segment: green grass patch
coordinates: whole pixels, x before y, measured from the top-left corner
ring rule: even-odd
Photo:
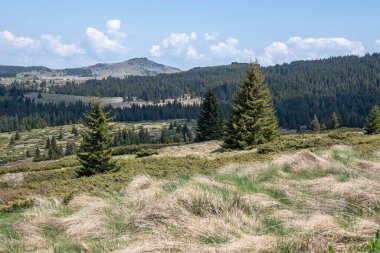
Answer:
[[[230,240],[229,239],[227,235],[217,234],[212,234],[210,235],[204,236],[200,236],[199,239],[203,244],[221,244],[226,243]]]

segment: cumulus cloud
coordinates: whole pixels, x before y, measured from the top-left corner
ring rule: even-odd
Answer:
[[[379,49],[378,49],[380,52],[380,39],[378,40],[377,41],[376,39],[375,44],[379,46]]]
[[[345,55],[357,55],[361,56],[364,55],[365,51],[364,47],[361,42],[353,41],[343,38],[309,38],[293,37],[284,42],[274,42],[264,48],[264,55],[259,58],[260,62],[265,65],[269,65],[297,60],[310,60],[320,58],[324,58],[332,56]]]
[[[62,44],[61,41],[61,37],[48,34],[45,34],[41,36],[41,40],[44,46],[46,45],[47,48],[54,53],[62,57],[69,57],[74,55],[83,54],[86,52],[80,47],[74,44]]]
[[[127,49],[123,46],[119,40],[109,38],[106,34],[99,30],[95,28],[91,27],[87,27],[85,31],[85,35],[92,48],[95,52],[100,54],[106,52],[115,52],[117,51]]]
[[[239,49],[237,46],[239,42],[237,38],[234,38],[230,37],[224,42],[218,42],[217,44],[210,46],[210,50],[213,55],[220,58],[226,58],[234,60],[249,59],[254,59],[254,52],[248,49]]]
[[[58,35],[44,34],[38,37],[37,39],[28,37],[17,36],[9,31],[0,31],[0,61],[10,64],[26,63],[35,64],[40,64],[49,63],[55,66],[69,63],[76,66],[90,63],[91,64],[100,60],[107,61],[118,59],[125,59],[126,55],[123,53],[127,52],[124,42],[127,36],[122,30],[121,21],[117,19],[111,19],[106,22],[104,27],[99,29],[94,27],[87,27],[84,31],[82,39],[77,44],[73,43],[64,43],[62,37]],[[61,57],[57,62],[57,56]]]
[[[160,45],[152,45],[149,51],[152,56],[157,56],[155,57],[161,56],[161,49]]]
[[[18,37],[11,33],[11,32],[4,30],[6,31],[0,32],[0,44],[7,46],[15,47],[18,48],[22,48],[35,49],[40,47],[40,42],[29,37]]]
[[[206,56],[197,52],[197,50],[190,44],[197,39],[197,32],[192,32],[188,34],[186,33],[172,33],[167,37],[162,40],[162,45],[155,44],[150,47],[149,51],[151,55],[157,57],[165,55],[171,55],[177,57],[182,56],[187,59],[196,60],[206,59]]]
[[[198,60],[207,58],[206,57],[206,56],[202,54],[200,54],[196,51],[195,47],[194,49],[191,45],[189,45],[186,52],[186,57],[189,59]]]
[[[124,39],[127,37],[125,33],[121,31],[121,21],[117,19],[112,19],[114,20],[108,20],[106,24],[106,32],[111,35],[115,36],[115,37],[120,39]]]
[[[206,41],[213,41],[217,39],[219,35],[219,33],[217,32],[212,34],[208,33],[204,33],[204,37]]]
[[[181,50],[185,48],[189,43],[192,40],[196,40],[197,36],[198,35],[194,32],[193,32],[189,35],[185,33],[171,33],[167,38],[163,39],[162,43],[164,48],[172,48],[177,50]]]

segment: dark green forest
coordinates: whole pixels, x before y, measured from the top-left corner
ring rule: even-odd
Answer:
[[[367,115],[374,104],[380,104],[380,54],[368,54],[362,57],[353,56],[333,57],[328,59],[308,61],[298,61],[287,64],[278,65],[262,68],[267,82],[273,95],[276,114],[281,127],[289,129],[297,129],[303,125],[309,125],[312,118],[316,114],[321,123],[329,126],[332,113],[335,111],[343,127],[363,127]],[[134,96],[144,100],[157,101],[168,98],[175,98],[187,93],[195,97],[203,96],[208,87],[212,87],[221,104],[224,115],[228,117],[231,110],[231,102],[236,89],[247,69],[248,64],[232,63],[231,65],[195,68],[190,70],[174,74],[161,74],[157,76],[130,76],[123,79],[119,78],[108,78],[100,80],[91,79],[81,84],[70,82],[63,86],[53,86],[50,92],[66,94],[94,96],[98,95],[110,97],[115,96],[130,97]],[[179,104],[171,104],[164,108],[159,108],[154,106],[136,107],[129,109],[114,109],[116,119],[122,121],[131,121],[165,119],[182,118],[196,118],[200,108],[196,106],[185,107]],[[70,121],[74,122],[82,115],[63,117],[65,120],[46,120],[49,125]],[[20,110],[15,107],[1,110],[0,116],[14,116]],[[28,85],[16,84],[18,92],[31,91]],[[29,115],[39,116],[46,112],[42,110],[32,110]],[[52,109],[56,115],[62,110],[68,116],[70,109],[63,109]],[[24,99],[18,99],[18,103],[23,103]],[[73,114],[82,113],[74,110]],[[24,111],[22,115],[28,115]]]
[[[315,113],[322,123],[329,124],[331,115],[335,111],[343,126],[352,127],[363,127],[365,118],[372,106],[380,101],[380,53],[368,54],[362,57],[353,56],[333,57],[328,59],[308,61],[298,61],[287,64],[278,65],[262,68],[269,86],[273,95],[276,112],[281,127],[285,128],[296,129],[303,125],[308,125]],[[142,77],[132,76],[124,79],[116,78],[110,78],[99,80],[90,80],[83,84],[68,83],[64,86],[55,86],[52,91],[59,93],[78,95],[122,96],[127,97],[135,96],[145,100],[156,101],[161,99],[178,97],[184,93],[188,93],[194,96],[202,96],[210,85],[220,100],[225,117],[229,114],[233,95],[247,68],[247,64],[232,63],[231,65],[211,67],[195,68],[184,72],[173,74],[163,74],[153,77]]]
[[[80,101],[73,103],[58,102],[56,103],[43,103],[36,99],[27,98],[23,96],[24,90],[18,86],[9,86],[5,87],[0,85],[0,132],[29,130],[35,128],[43,128],[47,126],[54,126],[74,123],[78,123],[82,117],[82,115],[90,109],[89,105]],[[175,102],[162,106],[144,106],[140,107],[134,104],[131,108],[113,108],[110,106],[106,106],[105,110],[113,116],[116,121],[136,121],[159,120],[176,119],[180,118],[193,119],[197,117],[199,112],[199,106],[185,106],[179,103]]]

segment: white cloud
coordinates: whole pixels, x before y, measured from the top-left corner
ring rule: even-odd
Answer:
[[[186,57],[189,59],[198,60],[207,58],[204,56],[206,55],[200,54],[190,45],[189,45],[186,52]]]
[[[213,41],[217,39],[219,35],[219,33],[217,32],[212,34],[208,33],[204,33],[204,37],[206,41]]]
[[[376,39],[375,44],[379,46],[379,49],[378,49],[380,52],[380,39],[378,40],[377,41]]]
[[[324,58],[332,56],[347,55],[357,55],[361,56],[364,55],[365,51],[364,47],[361,42],[353,41],[343,38],[309,38],[293,37],[284,42],[274,42],[264,48],[264,55],[259,58],[261,63],[264,65],[269,65],[297,60],[310,60],[320,58]]]
[[[54,53],[62,57],[67,57],[80,54],[84,54],[85,52],[82,48],[74,44],[62,44],[60,40],[61,40],[61,36],[54,36],[49,34],[45,34],[41,36],[41,40],[44,45],[50,50]]]
[[[254,52],[248,49],[239,49],[237,46],[239,42],[238,39],[230,37],[224,42],[219,42],[215,45],[210,46],[210,50],[213,55],[220,58],[227,58],[235,60],[248,59],[253,59],[254,57]]]
[[[6,31],[0,32],[0,45],[3,44],[7,46],[10,46],[18,48],[24,48],[35,49],[40,47],[40,42],[29,37],[18,37],[11,33],[11,32],[4,30]]]
[[[162,40],[162,45],[152,45],[149,50],[151,55],[156,57],[166,55],[171,55],[175,57],[185,57],[186,59],[197,60],[206,59],[206,56],[197,52],[197,51],[190,43],[193,41],[197,40],[197,32],[191,32],[190,34],[184,33],[172,33],[167,37]]]
[[[114,52],[126,49],[119,40],[109,38],[106,34],[99,30],[95,28],[91,27],[87,27],[85,31],[85,35],[91,46],[96,53],[100,54],[104,52]]]
[[[115,20],[108,20],[106,24],[106,31],[108,34],[120,39],[124,39],[127,37],[125,33],[121,31],[120,32],[121,26],[121,21],[117,19],[113,19]]]
[[[178,51],[182,50],[183,49],[189,44],[190,40],[196,40],[197,36],[198,35],[194,32],[193,32],[189,35],[185,33],[171,33],[170,36],[164,39],[163,38],[162,44],[164,48],[172,48],[177,50]]]
[[[196,32],[191,32],[190,37],[192,40],[196,40],[197,39],[197,35]]]
[[[152,56],[157,56],[155,57],[161,56],[161,49],[160,45],[152,45],[149,51]]]

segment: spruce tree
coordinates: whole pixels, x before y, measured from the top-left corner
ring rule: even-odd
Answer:
[[[13,134],[10,139],[10,141],[9,145],[13,146],[14,144],[15,146],[15,138]]]
[[[20,134],[18,130],[15,134],[15,140],[20,140]]]
[[[65,156],[67,156],[75,154],[77,152],[77,148],[75,142],[71,141],[69,141],[68,143],[67,141],[65,152]]]
[[[46,149],[50,149],[51,145],[49,137],[48,136],[45,147]]]
[[[199,113],[197,124],[197,130],[196,141],[206,141],[220,139],[223,135],[223,125],[224,121],[220,107],[216,97],[213,92],[211,88],[209,88],[202,102],[200,114]]]
[[[331,117],[331,125],[332,129],[338,129],[340,127],[340,123],[338,118],[335,112],[336,111],[334,111]]]
[[[79,135],[78,130],[78,129],[74,126],[73,125],[71,133],[75,135],[73,136],[78,136]]]
[[[241,85],[239,86],[234,98],[233,103],[232,114],[227,126],[227,133],[225,141],[225,147],[237,149],[242,149],[273,140],[278,136],[278,125],[273,106],[271,93],[264,80],[264,76],[257,63],[250,64],[246,75]]]
[[[84,115],[82,122],[86,129],[82,133],[83,140],[81,144],[81,152],[77,155],[82,166],[78,173],[79,176],[90,176],[94,174],[101,173],[112,170],[116,168],[116,164],[111,158],[112,153],[111,148],[112,136],[110,123],[111,119],[108,114],[103,111],[100,99],[95,99],[91,101],[92,106],[92,110],[88,113]]]
[[[366,134],[380,134],[380,110],[379,106],[375,105],[372,109],[366,120],[365,128]]]
[[[321,126],[318,119],[317,115],[315,114],[310,124],[310,130],[315,131],[317,132],[321,130]]]
[[[41,159],[41,153],[39,148],[37,147],[35,151],[34,161],[40,161]]]

